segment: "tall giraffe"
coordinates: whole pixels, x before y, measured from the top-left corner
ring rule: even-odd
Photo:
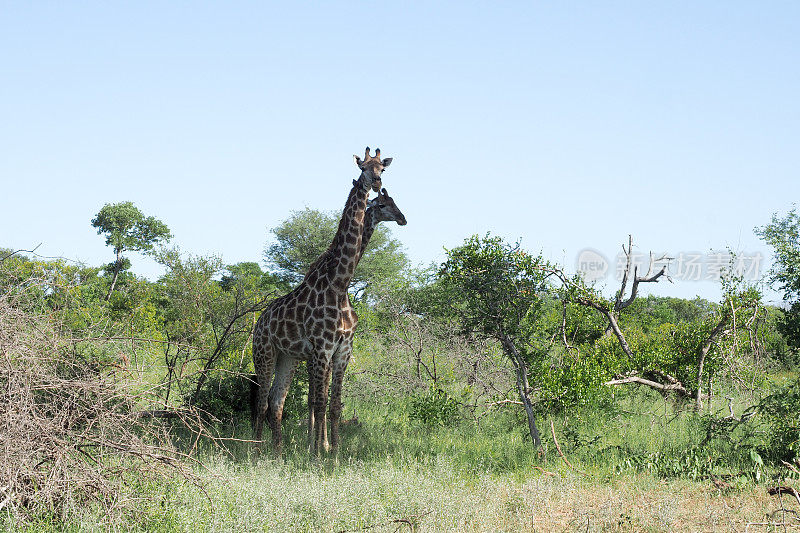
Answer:
[[[352,353],[353,335],[358,322],[358,317],[349,300],[348,294],[343,301],[342,312],[353,317],[353,326],[346,343],[342,344],[348,349],[339,351],[331,362],[330,416],[331,420],[331,441],[329,446],[327,437],[325,420],[322,421],[322,447],[327,450],[331,448],[336,455],[340,441],[339,428],[342,409],[342,404],[341,400],[344,375]],[[362,258],[366,248],[378,224],[382,222],[393,221],[402,226],[407,224],[405,217],[384,187],[377,197],[369,201],[365,217],[365,224],[362,236],[362,241],[358,256],[358,261]],[[314,412],[312,408],[314,390],[311,386],[311,379],[309,379],[309,434],[312,434]],[[288,382],[278,398],[284,399],[288,391]],[[283,401],[279,399],[279,404],[283,406]]]
[[[311,415],[309,424],[310,447],[312,454],[318,454],[325,440],[325,419],[332,362],[341,360],[343,353],[352,351],[352,340],[357,320],[347,297],[347,290],[360,256],[369,189],[380,191],[382,171],[391,164],[392,158],[381,160],[379,148],[373,158],[367,147],[364,161],[354,155],[355,161],[361,172],[358,179],[354,180],[335,236],[330,246],[311,266],[303,281],[290,293],[273,301],[261,315],[255,327],[253,337],[253,360],[259,386],[258,390],[255,423],[255,438],[261,440],[263,432],[263,424],[269,410],[269,419],[275,453],[280,456],[282,449],[281,418],[286,391],[299,361],[307,361],[309,369],[309,407]],[[337,410],[331,405],[331,418],[337,422],[341,412],[340,402]],[[277,379],[270,390],[273,374]]]
[[[358,256],[359,262],[376,228],[382,222],[393,221],[402,226],[407,224],[405,217],[385,188],[375,198],[369,201],[365,216],[365,222],[361,247]],[[275,374],[274,379],[269,395],[269,402],[268,417],[272,427],[282,418],[282,413],[286,398],[297,363],[285,366],[281,364],[281,353],[277,355],[276,368],[283,368],[290,372],[288,375]],[[332,361],[331,409],[334,413],[338,412],[338,416],[333,416],[331,421],[334,446],[334,452],[339,442],[339,423],[341,412],[341,396],[344,374],[351,355],[351,350],[340,352],[338,359]],[[313,391],[309,389],[309,437],[313,436],[313,426],[311,422],[313,418]],[[358,318],[351,306],[348,296],[342,309],[343,314],[351,312],[357,323]],[[324,425],[322,447],[326,450],[330,449]],[[348,339],[347,346],[352,345]],[[333,406],[339,406],[338,410]],[[255,413],[255,403],[253,409]]]

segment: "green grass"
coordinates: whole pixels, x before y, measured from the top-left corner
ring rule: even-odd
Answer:
[[[99,531],[111,529],[137,531],[338,531],[346,530],[409,531],[412,524],[421,531],[544,531],[568,529],[626,531],[702,530],[733,527],[742,530],[750,522],[761,521],[776,505],[750,474],[754,465],[732,442],[721,438],[701,447],[705,434],[704,420],[690,411],[678,410],[655,394],[636,392],[617,398],[615,411],[599,410],[553,417],[559,445],[576,470],[570,469],[554,447],[549,418],[538,418],[545,446],[538,452],[530,444],[521,414],[512,406],[477,421],[430,427],[408,419],[401,404],[374,406],[353,402],[361,424],[345,426],[339,459],[310,460],[306,448],[306,427],[297,417],[286,421],[286,454],[281,461],[268,459],[243,442],[228,442],[226,452],[210,441],[201,441],[196,454],[205,467],[197,470],[206,485],[203,491],[183,481],[132,483],[115,510],[75,505],[66,517],[40,516],[25,524],[5,524],[7,528],[34,531]],[[221,434],[250,439],[250,428],[243,423],[219,429]],[[716,488],[712,478],[725,479],[727,489]],[[178,446],[192,441],[176,431]]]
[[[390,458],[383,461],[342,463],[332,468],[312,464],[304,468],[285,462],[263,460],[251,465],[224,460],[207,461],[205,493],[184,483],[155,486],[130,511],[109,515],[95,508],[78,510],[63,521],[43,518],[28,525],[28,531],[102,531],[107,530],[144,531],[332,531],[374,529],[378,531],[410,531],[411,523],[421,531],[542,531],[582,529],[620,531],[708,530],[733,525],[740,530],[776,507],[758,485],[722,494],[710,485],[682,480],[662,482],[650,475],[625,475],[603,482],[575,474],[559,465],[550,465],[549,475],[535,470],[522,477],[488,472],[466,472],[448,458],[401,464]]]

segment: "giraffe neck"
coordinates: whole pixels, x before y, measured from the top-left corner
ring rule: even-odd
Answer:
[[[367,200],[370,188],[363,174],[360,178],[354,181],[349,195],[335,236],[328,249],[310,268],[305,278],[306,283],[316,285],[321,282],[325,286],[345,294],[352,278],[361,253],[362,235],[364,230]]]
[[[377,218],[376,214],[373,208],[369,208],[366,212],[364,229],[363,231],[361,244],[358,256],[358,261],[362,258],[366,248],[377,226],[380,222]]]

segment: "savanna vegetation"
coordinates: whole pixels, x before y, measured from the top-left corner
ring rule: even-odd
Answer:
[[[257,451],[251,432],[252,365],[251,333],[259,312],[274,298],[287,292],[331,241],[339,215],[309,210],[295,212],[273,231],[261,260],[226,265],[219,257],[194,255],[175,246],[167,224],[124,203],[105,205],[91,221],[114,257],[107,265],[92,266],[41,258],[32,251],[0,250],[0,454],[0,523],[7,529],[35,531],[136,530],[407,531],[696,530],[734,530],[800,527],[800,404],[800,322],[799,221],[795,210],[755,230],[776,252],[769,282],[786,295],[787,307],[765,306],[759,287],[730,269],[721,277],[719,302],[640,295],[643,283],[654,293],[670,272],[656,265],[644,274],[630,263],[615,295],[605,294],[543,257],[491,235],[469,237],[438,265],[415,269],[386,225],[379,227],[353,279],[351,294],[361,320],[353,356],[345,378],[343,443],[337,458],[309,459],[307,444],[307,374],[297,372],[284,413],[284,458]],[[146,253],[163,266],[163,276],[151,282],[132,271],[129,253]]]

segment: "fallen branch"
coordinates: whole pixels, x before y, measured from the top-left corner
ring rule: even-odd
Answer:
[[[604,385],[613,386],[634,383],[645,385],[663,392],[674,391],[683,396],[689,396],[688,392],[680,382],[676,380],[668,384],[664,384],[634,375],[621,378],[610,380],[604,383]]]
[[[800,469],[799,469],[793,465],[785,461],[781,460],[781,463],[792,471],[798,474],[800,474]]]
[[[544,470],[542,467],[534,465],[533,468],[539,470],[542,474],[555,477],[559,477],[561,476],[557,473],[552,472]]]
[[[587,473],[583,471],[578,469],[568,461],[562,451],[558,442],[556,438],[553,420],[551,418],[550,423],[552,435],[557,451],[568,467],[577,472],[584,475],[587,475]]]
[[[768,495],[775,495],[788,494],[794,496],[800,506],[800,493],[795,489],[791,487],[785,486],[776,486],[768,489]]]

